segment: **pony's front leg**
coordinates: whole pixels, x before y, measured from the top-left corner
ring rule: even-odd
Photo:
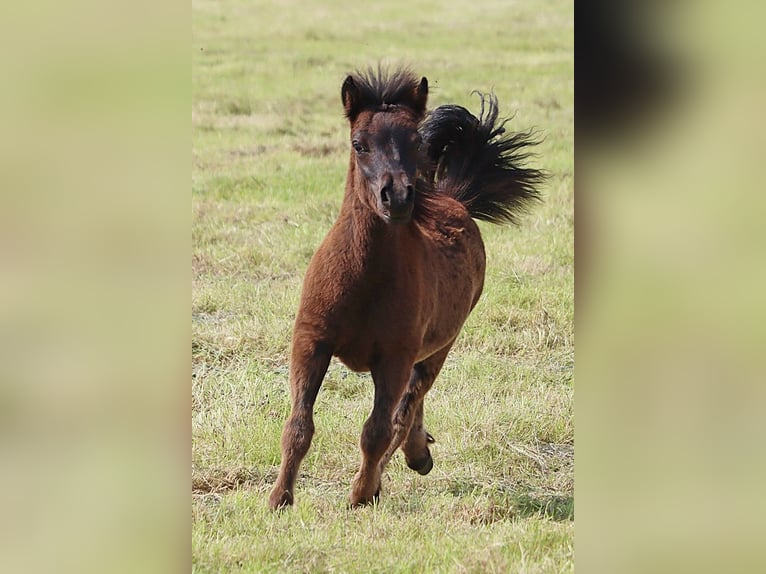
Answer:
[[[360,469],[354,479],[350,499],[351,507],[370,503],[379,497],[381,477],[380,463],[388,448],[393,436],[392,414],[406,385],[411,368],[411,364],[399,362],[395,364],[384,364],[372,369],[372,375],[375,386],[374,406],[371,414],[364,424],[360,442],[362,460]]]
[[[299,467],[309,449],[314,432],[313,407],[332,355],[329,346],[312,342],[303,343],[297,338],[293,345],[290,372],[290,380],[292,400],[292,411],[284,426],[281,443],[282,460],[278,477],[269,499],[270,509],[275,510],[293,504],[293,493]]]
[[[428,474],[433,467],[433,459],[427,444],[434,442],[434,438],[425,429],[423,425],[423,403],[424,399],[421,399],[415,411],[414,420],[404,441],[401,446],[408,467],[422,475]]]

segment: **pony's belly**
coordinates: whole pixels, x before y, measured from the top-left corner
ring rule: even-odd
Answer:
[[[351,370],[355,372],[368,372],[371,370],[368,361],[363,361],[355,360],[355,358],[350,358],[338,355],[336,355],[341,362],[347,367]]]
[[[455,325],[441,325],[440,329],[427,333],[417,354],[416,362],[424,360],[453,342],[459,334],[464,320],[462,320]]]
[[[345,340],[335,348],[334,355],[351,370],[357,372],[370,372],[375,355],[384,356],[388,360],[393,360],[397,357],[408,355],[414,358],[413,364],[429,357],[453,342],[458,335],[466,318],[472,310],[468,306],[446,320],[437,320],[423,332],[423,327],[413,329],[408,336],[401,335],[393,340],[378,333],[376,338],[365,332],[357,332],[355,336]],[[402,347],[403,340],[411,340],[410,345],[405,344],[406,351]]]
[[[439,302],[435,307],[435,311],[431,316],[425,331],[420,348],[417,354],[417,362],[425,359],[453,343],[461,331],[466,320],[472,311],[481,293],[483,282],[460,284],[456,282],[451,285],[451,289],[446,288],[440,293]]]
[[[345,346],[337,349],[334,354],[343,364],[353,371],[358,372],[366,372],[370,371],[371,355],[371,350],[359,347],[355,348],[349,346]]]
[[[416,362],[419,362],[429,357],[451,343],[456,337],[458,333],[455,333],[449,337],[433,338],[424,342],[419,351],[416,357]]]

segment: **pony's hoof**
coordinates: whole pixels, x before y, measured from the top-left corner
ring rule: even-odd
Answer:
[[[288,491],[275,489],[271,494],[269,500],[269,506],[272,511],[281,511],[293,505],[293,495]]]
[[[348,506],[350,509],[354,509],[372,505],[378,504],[380,499],[380,485],[375,492],[369,499],[365,498],[360,498],[355,500],[352,493],[351,499]]]
[[[432,469],[434,464],[433,459],[429,452],[426,457],[417,461],[411,462],[413,463],[408,462],[408,467],[417,472],[421,475],[427,475]]]

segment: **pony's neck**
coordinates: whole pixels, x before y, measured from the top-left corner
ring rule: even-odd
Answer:
[[[367,202],[363,201],[362,196],[367,193],[366,182],[361,173],[357,170],[356,163],[352,155],[347,176],[345,192],[341,212],[354,223],[355,236],[372,238],[384,231],[385,224]]]
[[[353,246],[351,252],[358,256],[360,267],[378,267],[387,254],[392,252],[392,240],[395,241],[397,236],[405,232],[405,226],[393,226],[386,224],[372,208],[361,199],[360,195],[367,192],[365,188],[366,184],[361,175],[357,172],[355,163],[352,158],[347,178],[345,193],[339,216],[339,221],[350,237]]]

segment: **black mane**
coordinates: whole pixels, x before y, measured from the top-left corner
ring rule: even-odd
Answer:
[[[513,133],[506,132],[505,125],[510,119],[498,119],[498,103],[495,95],[476,92],[481,98],[481,111],[478,118],[460,105],[442,105],[430,112],[419,128],[427,157],[427,167],[435,193],[449,195],[465,205],[472,217],[498,224],[507,223],[518,223],[518,217],[542,199],[538,187],[550,177],[546,172],[524,165],[532,156],[530,149],[541,143],[534,130]]]

